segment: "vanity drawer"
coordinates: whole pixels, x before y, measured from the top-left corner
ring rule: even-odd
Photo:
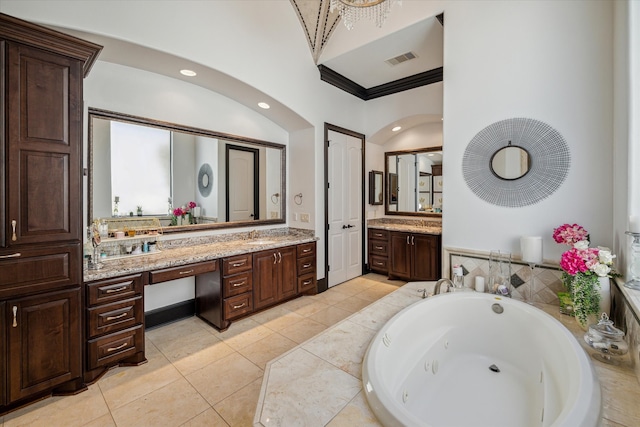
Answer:
[[[369,267],[371,270],[382,271],[386,273],[388,270],[388,259],[389,258],[380,256],[374,255],[370,255],[369,258]]]
[[[369,234],[368,236],[370,240],[376,239],[389,241],[388,240],[389,236],[389,232],[387,230],[373,229],[369,229]]]
[[[144,284],[143,273],[134,275],[124,276],[106,280],[93,282],[87,285],[88,304],[92,306],[100,304],[113,302],[133,297],[142,294]]]
[[[223,276],[228,276],[238,273],[252,270],[252,254],[244,254],[228,258],[224,258],[222,262],[222,268]]]
[[[252,290],[253,276],[252,272],[245,272],[239,274],[228,277],[223,279],[224,293],[222,294],[226,297],[229,297],[241,294]]]
[[[134,355],[138,352],[144,350],[144,334],[142,324],[141,325],[108,335],[103,337],[88,341],[87,346],[87,364],[89,370],[110,364]]]
[[[131,327],[143,323],[144,313],[142,296],[136,298],[88,309],[87,332],[90,338],[94,337],[118,330]]]
[[[311,256],[315,256],[315,252],[316,244],[315,242],[312,242],[308,243],[297,245],[297,258],[299,258]]]
[[[316,289],[316,273],[309,273],[311,274],[306,274],[298,277],[298,292],[300,293]]]
[[[202,262],[201,263],[185,265],[178,267],[157,270],[150,272],[150,276],[149,283],[152,284],[164,282],[177,279],[215,271],[217,268],[217,260]]]
[[[224,316],[225,320],[229,320],[243,315],[249,313],[253,310],[253,298],[251,292],[248,292],[234,297],[228,298],[224,300]]]
[[[373,255],[378,255],[387,256],[388,252],[388,242],[383,240],[370,240],[369,243],[369,253]]]
[[[304,257],[306,258],[301,258],[297,260],[297,275],[299,276],[315,272],[315,264],[316,262],[315,257]]]

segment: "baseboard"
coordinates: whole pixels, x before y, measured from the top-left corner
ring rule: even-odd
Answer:
[[[322,278],[322,279],[317,280],[317,292],[320,293],[326,291],[328,288],[328,286],[326,278]]]
[[[186,318],[191,317],[195,315],[195,298],[150,311],[145,313],[145,328],[146,330],[169,323]]]

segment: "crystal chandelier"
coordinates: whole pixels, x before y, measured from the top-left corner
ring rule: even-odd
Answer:
[[[330,11],[332,12],[337,9],[347,29],[351,30],[355,22],[364,17],[374,21],[379,28],[382,26],[386,19],[393,3],[401,3],[401,0],[330,0]]]

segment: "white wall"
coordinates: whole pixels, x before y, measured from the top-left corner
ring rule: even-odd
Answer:
[[[181,149],[177,150],[172,148],[173,200],[173,207],[187,206],[189,202],[194,201],[196,192],[196,183],[197,169],[194,174],[194,167],[197,163],[196,158],[196,141],[194,135],[173,132],[172,136],[173,144],[177,145]]]
[[[209,185],[211,192],[207,197],[203,197],[197,189],[197,179],[199,171],[204,163],[203,159],[207,159],[208,163],[211,167],[212,171],[217,171],[219,166],[218,147],[218,139],[197,136],[196,139],[196,167],[194,171],[196,182],[196,194],[195,201],[201,208],[201,215],[212,218],[218,218],[218,177],[215,173],[209,179]]]

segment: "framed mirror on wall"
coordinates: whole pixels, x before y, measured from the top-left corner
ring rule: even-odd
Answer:
[[[369,172],[369,205],[382,205],[384,200],[384,195],[383,172],[373,170]]]
[[[88,223],[97,218],[123,217],[141,211],[143,216],[159,217],[169,224],[173,209],[194,202],[199,209],[195,224],[178,227],[166,227],[164,232],[217,228],[227,228],[251,225],[285,223],[286,213],[286,146],[279,144],[118,113],[89,108],[89,148]]]
[[[427,216],[440,217],[442,213],[443,181],[442,176],[442,146],[411,150],[389,152],[385,152],[385,174],[388,185],[387,196],[385,202],[385,214],[392,215]]]

